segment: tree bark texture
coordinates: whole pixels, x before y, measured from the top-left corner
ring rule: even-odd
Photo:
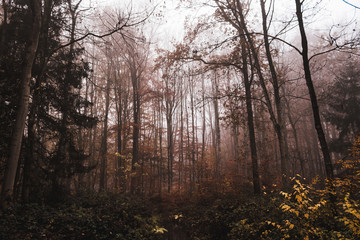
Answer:
[[[27,43],[23,66],[23,71],[21,80],[20,101],[17,111],[16,120],[13,130],[10,147],[10,154],[7,162],[1,196],[1,204],[3,208],[6,208],[8,204],[12,201],[17,167],[20,154],[26,119],[29,107],[30,87],[30,83],[32,75],[32,68],[38,45],[41,26],[41,1],[37,0],[31,0],[32,22],[32,30],[29,36]]]

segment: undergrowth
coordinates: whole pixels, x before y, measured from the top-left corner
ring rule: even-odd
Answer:
[[[324,189],[317,189],[314,184],[305,184],[299,176],[291,178],[292,187],[290,191],[266,191],[258,196],[240,196],[236,194],[204,194],[176,201],[174,195],[167,200],[163,198],[148,200],[108,194],[98,195],[77,196],[60,205],[50,206],[36,204],[16,206],[0,215],[0,239],[88,239],[126,239],[137,240],[150,239],[210,240],[267,239],[271,240],[284,239],[342,239],[360,239],[360,139],[354,143],[350,157],[340,162],[344,171],[342,176],[329,181]],[[182,232],[180,239],[173,231],[170,235],[163,226]]]
[[[4,212],[0,218],[0,239],[14,240],[23,239],[84,239],[88,240],[111,239],[123,239],[136,240],[151,239],[149,240],[163,239],[163,234],[165,230],[160,225],[160,218],[154,213],[151,210],[146,202],[132,198],[109,194],[105,195],[87,195],[75,197],[65,203],[54,206],[48,206],[35,204],[16,206],[12,209]]]

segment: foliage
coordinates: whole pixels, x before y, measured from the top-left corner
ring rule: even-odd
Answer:
[[[279,212],[269,198],[264,198],[262,197],[249,199],[248,197],[244,198],[233,194],[228,194],[202,198],[201,198],[195,203],[176,209],[172,217],[172,221],[182,227],[192,239],[260,239],[261,233],[258,228],[266,225],[265,223],[261,223],[261,220],[265,220],[267,216],[275,214],[275,215]],[[262,226],[259,225],[260,222]]]
[[[0,239],[97,239],[136,239],[140,240],[145,239],[164,239],[163,235],[166,230],[159,225],[159,218],[152,214],[146,202],[132,198],[129,198],[117,195],[84,195],[72,199],[71,202],[64,203],[55,207],[44,206],[36,204],[31,204],[23,206],[18,206],[2,215],[0,219]]]
[[[331,147],[334,151],[343,152],[347,150],[347,148],[351,146],[351,142],[355,136],[360,130],[360,114],[359,116],[360,108],[360,88],[359,79],[360,69],[357,62],[353,60],[346,60],[349,61],[345,63],[343,69],[340,70],[339,76],[336,76],[334,83],[329,86],[327,101],[327,109],[324,113],[325,119],[335,126],[339,132],[338,138],[332,138]]]
[[[347,174],[327,183],[326,189],[315,189],[317,180],[310,184],[302,183],[300,175],[291,179],[293,184],[291,191],[287,192],[272,192],[267,193],[265,188],[264,195],[255,197],[251,199],[232,195],[225,195],[202,199],[195,203],[175,210],[172,221],[183,227],[193,239],[360,239],[360,207],[358,191],[360,186],[360,172],[359,168],[360,154],[360,136],[353,145],[352,153],[347,160],[342,162],[343,168],[347,170]]]

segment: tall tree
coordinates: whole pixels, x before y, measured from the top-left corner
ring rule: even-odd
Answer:
[[[271,11],[266,11],[265,6],[265,0],[260,0],[261,11],[262,19],[263,35],[266,54],[266,56],[270,71],[271,75],[275,101],[276,111],[277,115],[277,119],[274,123],[274,127],[277,134],[278,140],[280,147],[279,147],[281,158],[281,172],[283,175],[283,182],[286,183],[288,163],[288,156],[286,143],[285,130],[285,122],[283,118],[283,114],[282,103],[280,93],[280,84],[278,74],[276,70],[271,51],[270,46],[268,30],[268,17],[267,12],[273,12]]]
[[[8,203],[12,201],[16,171],[20,154],[23,135],[26,119],[28,112],[30,92],[30,82],[32,75],[31,73],[33,64],[38,46],[41,27],[41,14],[42,6],[40,1],[35,0],[31,0],[29,10],[31,10],[32,16],[32,21],[31,28],[32,30],[27,39],[27,44],[25,52],[21,81],[20,101],[18,106],[16,118],[16,123],[15,123],[12,135],[10,149],[10,155],[6,167],[4,183],[2,188],[1,201],[1,206],[6,209]]]
[[[215,132],[213,142],[214,140],[215,158],[215,177],[217,181],[217,183],[219,183],[221,175],[221,139],[219,113],[219,104],[218,100],[220,96],[219,89],[219,80],[216,71],[214,71],[214,78],[212,79],[213,95],[214,118]]]
[[[249,134],[249,139],[251,155],[252,164],[253,186],[255,194],[260,194],[261,186],[259,174],[257,149],[256,145],[255,132],[253,114],[252,98],[251,89],[251,83],[253,79],[250,79],[248,68],[248,58],[249,56],[248,51],[246,48],[246,42],[244,37],[242,37],[242,68],[241,68],[243,75],[243,79],[245,88],[246,100],[247,118],[247,122]]]
[[[304,1],[299,0],[295,0],[296,8],[296,13],[301,39],[302,50],[301,54],[303,63],[303,68],[305,76],[306,84],[307,85],[310,97],[313,115],[315,127],[318,137],[319,142],[321,147],[323,158],[325,164],[326,176],[330,179],[334,178],[333,168],[327,142],[325,136],[321,122],[317,97],[313,83],[312,78],[310,67],[310,61],[308,55],[308,43],[307,36],[305,30],[303,17],[302,8]]]
[[[106,51],[105,55],[107,56],[107,64],[105,78],[106,78],[105,97],[105,104],[104,121],[102,138],[101,143],[101,151],[100,149],[101,154],[100,175],[100,179],[99,190],[101,191],[105,191],[107,186],[107,155],[108,143],[107,145],[108,137],[108,119],[109,115],[110,97],[110,90],[112,78],[112,62],[111,58],[112,58],[111,54],[109,52],[109,48],[110,47],[106,46]]]
[[[281,115],[282,114],[279,90],[275,68],[272,68],[272,77],[274,77],[273,81],[273,85],[277,92],[276,95],[277,111],[279,119],[275,115],[265,77],[261,63],[261,56],[256,46],[256,40],[250,30],[246,18],[246,11],[245,7],[250,5],[248,2],[244,3],[239,0],[225,0],[227,1],[214,0],[219,8],[222,17],[235,28],[240,36],[244,35],[253,60],[254,67],[257,73],[258,79],[263,92],[263,95],[265,99],[265,104],[267,108],[276,133],[278,138],[281,162],[282,183],[285,188],[287,184],[287,179],[286,152],[282,130],[279,120],[283,121]],[[263,27],[267,34],[266,14],[264,17]],[[268,62],[273,63],[269,48],[268,51]],[[268,40],[267,35],[264,40]],[[271,47],[267,43],[267,48]]]

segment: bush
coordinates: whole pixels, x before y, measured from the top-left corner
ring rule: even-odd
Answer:
[[[77,197],[66,203],[52,207],[34,204],[16,207],[10,211],[3,213],[0,220],[0,239],[79,239],[95,240],[104,239],[140,239],[164,239],[163,233],[165,229],[159,227],[159,219],[150,211],[146,202],[124,197],[105,195],[87,196]]]
[[[292,189],[288,192],[280,192],[251,197],[241,197],[233,195],[223,195],[213,199],[205,198],[174,211],[172,221],[188,232],[192,239],[214,240],[223,239],[308,239],[360,239],[360,207],[359,200],[360,178],[360,136],[353,145],[351,157],[341,162],[346,174],[327,182],[325,189],[315,189],[316,181],[311,184],[303,184],[300,176],[292,178]]]

